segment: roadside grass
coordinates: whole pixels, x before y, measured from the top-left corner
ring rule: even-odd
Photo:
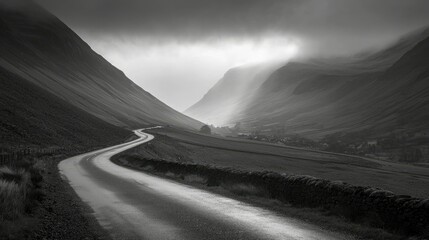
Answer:
[[[39,189],[39,185],[42,180],[42,178],[38,170],[31,164],[19,162],[17,167],[5,166],[0,167],[0,239],[23,239],[31,229],[33,229],[36,223],[29,215],[34,212],[34,211],[44,196],[43,192]]]
[[[14,182],[10,182],[5,180],[0,180],[0,213],[1,211],[0,219],[1,221],[17,219],[23,213],[24,209],[24,204],[26,196],[27,191],[25,186],[24,188],[23,185]]]
[[[38,230],[39,223],[37,215],[44,199],[47,193],[46,190],[42,190],[43,178],[44,170],[41,163],[47,161],[51,161],[56,158],[64,159],[66,155],[60,154],[49,154],[42,156],[29,155],[14,161],[0,167],[0,239],[33,239],[33,233]]]
[[[41,161],[49,161],[49,159],[55,157],[51,154],[42,155],[38,154],[32,154],[8,161],[2,166],[0,166],[0,239],[27,239],[31,232],[35,229],[37,222],[33,217],[44,198],[45,193],[41,188],[43,179],[42,172],[43,170],[38,166]]]
[[[12,148],[8,145],[0,145],[0,231],[0,239],[33,239],[34,233],[38,231],[40,226],[41,213],[45,212],[49,212],[53,209],[42,209],[45,197],[54,195],[55,190],[47,189],[46,187],[47,179],[43,178],[51,175],[53,171],[48,169],[52,164],[56,165],[58,161],[87,152],[113,145],[134,140],[137,136],[131,133],[122,138],[118,138],[114,141],[98,142],[97,144],[83,141],[82,145],[60,146],[52,147],[59,150],[52,151],[50,147],[47,148],[31,146],[31,151],[29,151],[30,146],[20,145]]]
[[[13,221],[21,217],[26,213],[30,213],[38,204],[43,198],[43,193],[38,190],[39,184],[42,180],[39,170],[34,167],[33,165],[26,162],[22,162],[24,163],[18,164],[22,167],[17,167],[13,168],[9,166],[4,166],[0,168],[0,219],[4,221],[5,220]]]

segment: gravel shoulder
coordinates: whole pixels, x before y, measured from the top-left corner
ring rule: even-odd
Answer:
[[[42,173],[44,181],[41,188],[46,195],[39,208],[34,213],[32,217],[37,221],[35,229],[29,236],[29,239],[74,239],[110,239],[107,233],[98,223],[90,208],[80,199],[66,180],[62,179],[57,166],[60,161],[65,158],[57,158],[46,161],[40,162],[38,166],[42,169]]]

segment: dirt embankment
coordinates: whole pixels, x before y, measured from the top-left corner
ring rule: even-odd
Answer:
[[[368,187],[355,186],[341,182],[329,181],[308,176],[290,175],[268,172],[250,172],[239,170],[187,163],[172,162],[127,155],[117,155],[113,160],[117,163],[129,167],[151,172],[164,174],[193,182],[198,182],[207,186],[220,186],[232,192],[242,195],[251,195],[273,199],[299,207],[321,208],[355,223],[387,230],[393,233],[405,236],[415,236],[425,238],[429,237],[429,199],[419,199],[404,195],[396,195],[386,190]]]

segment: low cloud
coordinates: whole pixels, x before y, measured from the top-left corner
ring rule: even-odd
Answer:
[[[122,70],[135,82],[174,108],[183,110],[199,100],[206,92],[228,69],[237,65],[258,61],[286,59],[296,51],[298,57],[321,55],[343,55],[381,46],[405,33],[424,26],[429,23],[429,1],[423,0],[225,0],[34,0],[57,16],[75,31],[97,51]]]
[[[342,52],[353,51],[381,43],[429,23],[429,1],[423,0],[358,0],[221,0],[100,0],[36,0],[42,5],[53,12],[78,32],[93,37],[113,36],[119,39],[143,38],[149,41],[161,43],[165,41],[191,42],[206,41],[218,41],[224,38],[249,38],[257,40],[266,36],[285,36],[299,38],[304,42],[308,42],[315,51],[326,52],[338,51]]]

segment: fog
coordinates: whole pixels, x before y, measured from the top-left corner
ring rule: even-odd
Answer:
[[[36,0],[43,6],[55,14],[81,36],[90,46],[123,71],[135,82],[158,98],[174,108],[181,111],[198,101],[206,92],[229,68],[244,64],[282,59],[352,54],[371,48],[378,48],[413,30],[426,26],[429,22],[429,1],[421,0],[404,1],[400,0],[362,0],[358,1],[336,0],[269,0],[265,1],[253,0],[221,0],[217,1],[191,0],[178,0],[174,1],[160,0],[126,0],[122,1],[110,0]]]
[[[134,43],[125,42],[118,44],[113,40],[109,42],[94,40],[92,46],[97,51],[126,73],[131,79],[163,101],[181,112],[197,101],[218,81],[229,68],[246,64],[252,64],[260,62],[273,61],[288,59],[298,54],[299,50],[298,43],[284,38],[276,38],[272,37],[256,42],[251,41],[227,40],[209,43],[180,44],[176,42],[166,43],[159,45],[142,42]]]

